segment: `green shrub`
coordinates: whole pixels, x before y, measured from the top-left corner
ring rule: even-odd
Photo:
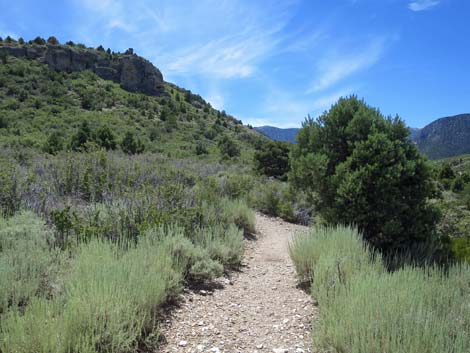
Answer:
[[[7,219],[0,218],[0,315],[10,308],[14,310],[21,306],[25,306],[34,295],[47,296],[54,285],[54,268],[58,254],[48,248],[52,238],[52,234],[45,226],[43,221],[30,212],[24,212]]]
[[[51,352],[64,353],[73,351],[78,353],[111,352],[122,352],[133,351],[157,333],[157,310],[178,287],[182,276],[172,268],[172,260],[159,243],[149,238],[143,238],[140,243],[123,252],[121,248],[108,242],[93,241],[80,247],[73,263],[72,270],[65,282],[64,294],[52,300],[38,299],[28,305],[24,313],[12,312],[4,318],[1,326],[0,349],[5,352],[31,353],[36,352]]]
[[[250,208],[245,201],[237,199],[238,200],[231,200],[224,198],[221,202],[219,206],[222,210],[222,224],[233,224],[243,230],[247,233],[256,233],[255,224],[255,216],[253,212]]]
[[[0,215],[6,216],[10,216],[14,214],[20,207],[21,202],[20,193],[20,187],[19,182],[18,169],[12,161],[5,159],[0,158]]]
[[[340,226],[336,228],[326,228],[314,229],[308,234],[296,238],[290,246],[290,252],[300,277],[311,279],[312,293],[319,301],[321,312],[320,321],[315,325],[314,336],[314,346],[321,351],[340,353],[344,352],[359,353],[410,353],[433,352],[463,353],[470,351],[470,309],[467,298],[470,292],[470,283],[467,279],[470,274],[470,266],[464,265],[451,267],[444,271],[433,267],[424,268],[405,267],[395,272],[386,271],[379,258],[363,242],[360,235],[354,230]]]
[[[242,258],[244,249],[243,244],[243,234],[236,226],[231,225],[227,228],[219,225],[198,230],[195,237],[196,243],[200,245],[207,250],[210,258],[218,261],[228,268],[236,267],[240,265]]]
[[[219,137],[218,143],[218,147],[219,147],[222,158],[227,159],[236,158],[234,157],[239,157],[241,153],[240,146],[230,137],[226,135]]]
[[[299,223],[308,225],[310,223],[311,213],[312,213],[307,203],[304,199],[304,194],[298,190],[294,190],[291,186],[286,183],[270,180],[262,180],[253,186],[248,198],[251,206],[265,214],[278,217],[290,222]]]
[[[145,149],[145,147],[141,140],[136,138],[134,134],[132,132],[128,131],[125,135],[121,143],[121,147],[124,153],[131,154],[135,154],[142,153]]]
[[[287,174],[289,171],[289,160],[290,144],[285,142],[271,141],[263,145],[260,149],[256,151],[254,157],[255,167],[258,172],[266,176],[279,178],[281,180],[287,180]]]
[[[450,247],[453,254],[456,259],[460,261],[465,261],[470,264],[470,238],[468,235],[467,237],[451,238],[451,243]]]
[[[371,244],[386,252],[405,251],[411,247],[428,242],[436,235],[435,228],[440,212],[427,200],[437,195],[431,168],[428,163],[408,138],[409,132],[403,121],[398,118],[385,117],[376,109],[370,107],[353,95],[348,98],[341,98],[331,109],[316,120],[307,118],[297,136],[298,142],[293,148],[291,158],[292,169],[289,177],[293,184],[301,190],[306,190],[317,210],[328,223],[337,224],[355,224]]]
[[[303,281],[308,281],[312,283],[312,292],[314,296],[323,298],[334,291],[337,286],[348,284],[353,276],[362,271],[380,272],[382,269],[382,265],[377,257],[373,256],[367,245],[363,243],[357,230],[350,227],[337,226],[339,227],[319,227],[313,228],[307,233],[299,235],[293,239],[289,247],[289,252],[299,277]]]
[[[54,131],[56,132],[51,133],[47,139],[47,140],[44,146],[44,151],[47,153],[52,154],[56,154],[63,149],[63,140],[61,136],[58,132]]]
[[[165,237],[161,239],[163,246],[170,255],[173,260],[174,266],[180,270],[188,280],[201,282],[213,279],[221,275],[223,270],[223,265],[216,260],[211,258],[205,248],[195,244],[188,238],[184,236],[184,231],[180,228],[169,228],[169,231],[166,232]],[[158,228],[148,231],[147,236],[155,237],[155,231],[160,232]]]
[[[436,269],[429,269],[425,272],[420,269],[406,268],[390,274],[379,274],[371,272],[364,272],[354,277],[349,287],[343,287],[330,304],[323,307],[321,323],[316,327],[315,344],[321,349],[337,352],[373,353],[377,352],[392,353],[408,353],[437,352],[462,353],[470,351],[470,311],[467,301],[469,290],[468,281],[458,282],[470,274],[470,268],[456,268],[450,270],[449,274],[445,275]]]

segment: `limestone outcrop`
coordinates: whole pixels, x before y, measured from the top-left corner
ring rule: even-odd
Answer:
[[[78,72],[86,70],[91,70],[98,76],[104,79],[113,81],[120,84],[126,90],[132,92],[138,92],[154,96],[159,96],[164,94],[164,83],[162,74],[152,63],[145,59],[134,54],[130,48],[125,54],[107,54],[107,52],[90,49],[59,45],[36,45],[24,44],[26,45],[4,46],[0,46],[0,52],[5,51],[11,56],[20,57],[36,60],[48,65],[52,69],[61,72]]]

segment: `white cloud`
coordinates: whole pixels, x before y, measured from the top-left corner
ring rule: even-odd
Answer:
[[[381,57],[385,48],[383,39],[378,39],[373,41],[366,47],[353,53],[328,55],[321,59],[318,65],[318,76],[307,90],[307,94],[322,91],[328,88],[359,71],[366,69],[376,63]]]
[[[409,3],[408,6],[409,9],[416,12],[427,10],[432,8],[436,6],[440,3],[440,0],[417,0],[419,1],[414,1]]]
[[[219,110],[223,110],[225,101],[224,96],[219,91],[212,89],[208,94],[205,99],[215,108]]]

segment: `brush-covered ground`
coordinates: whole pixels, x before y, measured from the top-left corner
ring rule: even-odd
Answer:
[[[313,331],[315,349],[326,352],[463,353],[470,351],[468,299],[470,269],[461,261],[469,259],[468,224],[470,181],[466,157],[435,163],[433,173],[424,173],[427,182],[440,188],[426,204],[437,205],[444,216],[437,227],[437,239],[446,241],[454,258],[444,266],[399,264],[390,272],[381,254],[363,242],[361,234],[349,227],[315,227],[291,241],[290,252],[301,286],[297,287],[286,243],[300,227],[254,214],[255,210],[298,223],[326,222],[314,205],[322,195],[286,182],[292,164],[306,189],[317,176],[314,168],[324,157],[301,159],[306,163],[292,163],[291,145],[273,143],[226,113],[215,110],[199,96],[166,82],[164,95],[156,97],[125,91],[117,84],[102,79],[91,72],[59,73],[36,61],[2,55],[0,65],[0,353],[117,353],[167,351],[222,351],[245,350],[301,353],[310,349],[309,322],[316,316],[312,301],[301,289],[309,286],[319,305],[320,320]],[[374,115],[374,127],[393,123]],[[377,158],[373,167],[380,176],[382,158]],[[351,97],[339,103],[357,105],[358,99]],[[363,158],[358,165],[367,165],[372,158]],[[214,288],[223,287],[213,292],[196,288]],[[257,230],[259,242],[251,242]],[[245,247],[249,258],[243,260]]]

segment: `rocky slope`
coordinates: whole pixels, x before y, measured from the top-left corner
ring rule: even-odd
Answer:
[[[88,69],[92,71],[98,76],[106,80],[110,80],[119,84],[126,90],[132,92],[138,92],[154,96],[161,96],[164,92],[164,83],[162,74],[154,65],[147,60],[134,54],[132,49],[128,49],[125,54],[114,54],[108,53],[103,50],[92,50],[75,46],[63,45],[55,45],[47,44],[43,45],[31,44],[21,44],[9,45],[0,46],[0,54],[5,51],[9,55],[21,58],[33,59],[48,65],[52,69],[59,72],[80,72]]]

